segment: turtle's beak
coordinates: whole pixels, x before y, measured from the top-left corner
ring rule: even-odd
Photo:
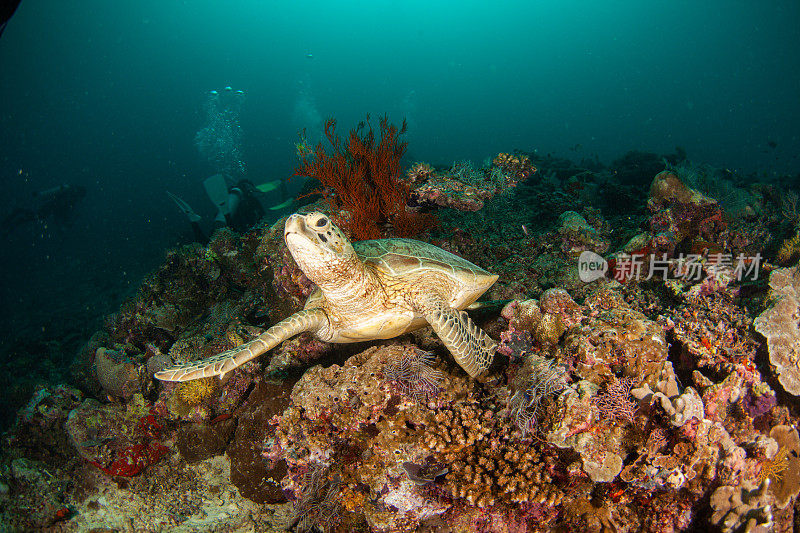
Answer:
[[[307,230],[305,222],[305,218],[301,215],[297,214],[293,214],[287,218],[285,225],[284,234],[284,240],[289,235],[293,233],[304,235]]]
[[[313,253],[311,252],[318,249],[318,243],[315,242],[314,233],[308,225],[304,216],[297,214],[292,214],[286,221],[284,231],[284,241],[297,262],[297,254]]]

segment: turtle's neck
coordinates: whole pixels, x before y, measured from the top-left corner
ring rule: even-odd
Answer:
[[[332,266],[326,273],[331,273],[318,280],[313,280],[321,290],[325,298],[331,305],[349,307],[356,301],[365,297],[365,291],[374,281],[374,275],[370,270],[366,269],[363,263],[357,255],[353,255],[338,265]]]

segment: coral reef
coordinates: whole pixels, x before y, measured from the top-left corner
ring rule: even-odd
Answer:
[[[524,180],[536,171],[536,169],[525,154],[515,154],[501,153],[496,156],[492,162],[494,166],[499,168],[518,181]]]
[[[92,399],[88,399],[70,412],[65,426],[72,444],[82,457],[110,476],[130,477],[137,475],[149,466],[159,461],[169,450],[160,441],[160,432],[162,426],[140,395],[125,406],[114,404],[103,405]]]
[[[243,496],[258,503],[279,503],[286,500],[279,483],[286,474],[286,463],[282,460],[266,463],[262,455],[265,442],[274,437],[274,428],[269,424],[272,417],[279,415],[288,404],[288,398],[291,387],[262,382],[253,391],[239,416],[235,434],[226,452],[231,462],[231,481]]]
[[[796,232],[796,205],[777,186],[753,183],[724,169],[689,165],[684,155],[630,153],[607,168],[592,158],[576,162],[535,153],[502,154],[480,166],[458,161],[448,168],[416,163],[401,176],[402,132],[384,120],[374,133],[367,123],[342,140],[329,121],[329,151],[301,146],[300,173],[314,171],[328,191],[318,205],[366,236],[394,235],[413,229],[415,217],[435,209],[440,225],[424,238],[502,275],[489,296],[497,301],[468,310],[474,322],[500,343],[495,361],[481,381],[470,379],[452,360],[438,338],[426,329],[369,344],[329,345],[302,334],[223,377],[176,384],[153,382],[152,374],[170,364],[207,357],[245,342],[303,306],[315,287],[300,271],[283,244],[283,220],[240,235],[227,229],[216,232],[209,243],[174,249],[112,317],[78,350],[68,372],[80,390],[65,385],[9,389],[26,397],[0,447],[0,528],[12,531],[450,531],[505,532],[586,531],[792,531],[798,522],[800,484],[798,282],[796,269],[774,267],[794,259],[780,244]],[[583,252],[608,255],[608,275],[587,283],[578,276],[577,257]],[[624,265],[625,256],[642,258],[638,272]],[[750,278],[737,274],[737,254]]]
[[[438,171],[424,163],[417,163],[408,170],[407,177],[410,190],[408,205],[417,210],[443,207],[461,211],[480,211],[487,201],[510,190],[535,173],[536,169],[525,156],[519,157],[501,153],[490,166],[476,169],[471,162],[455,162],[449,169]]]
[[[565,331],[577,323],[582,315],[580,306],[574,302],[567,292],[562,289],[550,289],[544,292],[540,300],[513,301],[506,305],[502,311],[501,315],[509,321],[509,330],[502,335],[501,353],[509,355],[514,351],[506,346],[511,340],[525,334],[529,334],[535,342],[545,345],[555,345]]]
[[[513,384],[514,394],[510,401],[511,413],[516,425],[522,432],[524,436],[531,432],[535,432],[538,426],[537,414],[539,415],[544,407],[543,403],[551,396],[559,393],[567,387],[565,379],[565,369],[555,362],[536,355],[529,355],[514,378]]]
[[[123,353],[100,347],[96,351],[94,362],[99,383],[109,398],[115,398],[130,399],[140,388],[140,376],[137,367],[131,362],[126,360]]]
[[[711,498],[711,505],[714,510],[711,521],[722,529],[724,533],[739,531],[746,531],[754,533],[766,533],[772,530],[773,522],[771,509],[766,496],[769,483],[765,481],[758,487],[754,487],[752,483],[748,482],[740,486],[722,486],[715,490]]]
[[[770,430],[770,437],[777,443],[777,450],[771,458],[767,458],[762,462],[759,477],[762,482],[768,479],[772,482],[770,487],[778,508],[785,508],[795,499],[800,491],[800,439],[796,428],[785,425],[777,425]]]
[[[583,251],[592,251],[599,254],[606,252],[610,244],[582,215],[574,211],[566,211],[559,216],[558,224],[559,224],[558,232],[561,238],[561,250],[570,255],[576,257]]]

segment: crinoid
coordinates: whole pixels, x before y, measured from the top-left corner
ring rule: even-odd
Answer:
[[[800,233],[797,233],[792,237],[785,240],[779,249],[776,255],[776,262],[782,265],[788,265],[795,261],[800,255]]]
[[[443,378],[442,373],[431,366],[435,360],[433,354],[414,348],[397,350],[387,361],[383,369],[386,380],[403,394],[423,403],[433,398],[442,390],[441,385]]]
[[[515,380],[516,391],[510,400],[511,414],[516,424],[525,436],[530,432],[534,432],[538,424],[538,417],[543,406],[543,402],[549,397],[560,392],[567,387],[565,379],[565,368],[556,362],[536,355],[531,355],[526,359]]]
[[[772,459],[766,459],[761,464],[761,469],[759,475],[759,485],[769,478],[773,481],[780,481],[788,467],[788,455],[789,449],[785,446],[781,446]]]
[[[206,378],[181,383],[177,388],[176,393],[179,399],[184,403],[190,406],[196,406],[211,398],[216,391],[216,385],[212,379]]]
[[[317,465],[305,474],[302,494],[295,504],[295,518],[292,524],[293,530],[303,532],[320,531],[324,532],[333,531],[339,522],[341,510],[340,506],[336,499],[339,492],[340,479],[337,475],[331,476],[328,468],[322,465]]]

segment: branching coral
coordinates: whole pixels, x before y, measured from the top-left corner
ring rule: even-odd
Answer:
[[[465,403],[458,403],[452,406],[442,409],[430,415],[431,431],[426,432],[422,437],[425,446],[434,453],[454,453],[471,446],[485,438],[493,431],[496,421],[490,411],[481,409],[476,405]]]
[[[516,442],[491,439],[485,439],[466,449],[452,460],[451,471],[446,477],[446,483],[455,497],[463,498],[470,504],[482,508],[490,507],[499,504],[541,503],[550,506],[560,505],[564,493],[557,487],[553,485],[543,457],[535,447],[521,444]]]
[[[302,151],[300,164],[295,170],[295,175],[306,176],[318,179],[324,187],[322,192],[338,215],[338,223],[351,233],[355,240],[373,239],[382,237],[382,225],[391,224],[397,236],[411,236],[423,230],[430,222],[429,218],[406,210],[409,192],[407,184],[400,178],[401,161],[408,143],[399,141],[399,136],[406,132],[405,120],[400,129],[390,124],[386,115],[380,119],[380,136],[377,140],[368,115],[367,120],[351,130],[345,141],[335,133],[336,121],[330,118],[325,124],[325,135],[332,149],[329,154],[320,142],[314,150]],[[347,219],[341,210],[347,211]]]

